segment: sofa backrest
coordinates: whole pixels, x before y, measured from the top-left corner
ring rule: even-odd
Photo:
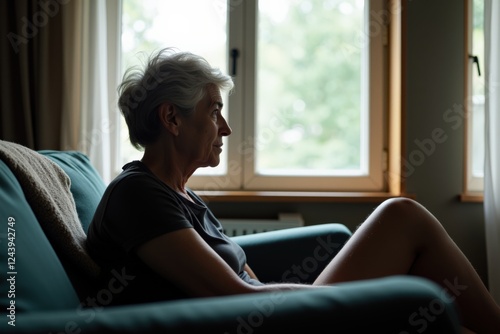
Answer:
[[[78,215],[84,231],[86,234],[92,218],[106,187],[102,179],[95,168],[91,164],[87,156],[80,152],[72,151],[40,150],[39,153],[49,158],[61,167],[71,179],[71,189],[75,202]]]
[[[75,308],[79,305],[79,299],[59,259],[40,226],[31,208],[26,199],[23,191],[15,176],[4,162],[0,160],[0,265],[8,280],[0,283],[0,307],[9,314],[15,307],[14,313],[41,310],[53,310]],[[3,281],[5,276],[1,275]]]

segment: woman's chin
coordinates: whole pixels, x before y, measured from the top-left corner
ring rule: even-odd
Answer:
[[[198,168],[205,168],[209,167],[213,168],[218,166],[220,163],[220,159],[216,158],[218,159],[211,159],[211,160],[200,165]]]
[[[213,168],[216,167],[220,164],[220,160],[218,158],[218,160],[213,162],[208,166]]]

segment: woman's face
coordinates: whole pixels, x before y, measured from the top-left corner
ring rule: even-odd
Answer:
[[[220,91],[216,85],[211,84],[206,86],[206,93],[202,100],[197,103],[193,114],[182,120],[183,126],[182,137],[180,142],[183,146],[181,151],[185,153],[189,163],[195,168],[208,166],[213,167],[217,166],[221,160],[219,156],[222,151],[222,137],[227,136],[231,134],[231,129],[222,115],[222,111],[223,103]]]

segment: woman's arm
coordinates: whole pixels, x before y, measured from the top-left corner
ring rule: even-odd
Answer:
[[[185,228],[161,235],[145,243],[138,248],[137,253],[141,260],[155,271],[178,286],[190,295],[202,297],[245,293],[250,292],[248,287],[230,267],[198,234],[193,228]]]
[[[158,273],[181,288],[188,294],[194,297],[206,297],[239,294],[283,290],[294,290],[313,286],[294,284],[268,284],[261,286],[253,286],[243,281],[232,269],[198,234],[193,228],[186,228],[161,235],[145,243],[138,248],[137,254],[142,261]],[[257,277],[247,264],[245,268],[251,277]]]
[[[256,275],[247,263],[246,265],[245,263],[244,269],[249,275],[252,278],[256,280],[258,280],[258,277]]]

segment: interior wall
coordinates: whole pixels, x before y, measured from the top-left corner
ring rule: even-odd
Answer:
[[[407,158],[410,162],[415,150],[424,151],[416,144],[427,140],[429,149],[423,162],[407,180],[407,191],[416,194],[419,201],[435,214],[458,245],[469,258],[485,281],[487,277],[483,205],[479,203],[464,203],[459,201],[458,196],[463,189],[464,127],[462,113],[465,99],[464,84],[464,38],[465,22],[464,18],[465,0],[449,0],[437,1],[425,0],[413,1],[409,0],[408,5],[408,33],[407,66],[407,124],[406,128]],[[430,141],[433,131],[441,131],[442,143],[435,143],[433,151]]]
[[[407,54],[406,71],[407,75],[406,108],[406,157],[405,181],[407,191],[412,194],[438,218],[448,232],[472,263],[483,280],[487,281],[483,207],[481,203],[464,203],[459,201],[459,195],[463,188],[464,126],[458,123],[459,118],[455,117],[453,123],[447,115],[457,116],[464,101],[464,66],[463,62],[464,42],[464,0],[404,0],[407,12]],[[377,205],[371,203],[226,203],[213,202],[208,204],[219,218],[273,218],[280,212],[298,212],[302,214],[307,225],[329,222],[341,222],[353,230],[365,219]]]

